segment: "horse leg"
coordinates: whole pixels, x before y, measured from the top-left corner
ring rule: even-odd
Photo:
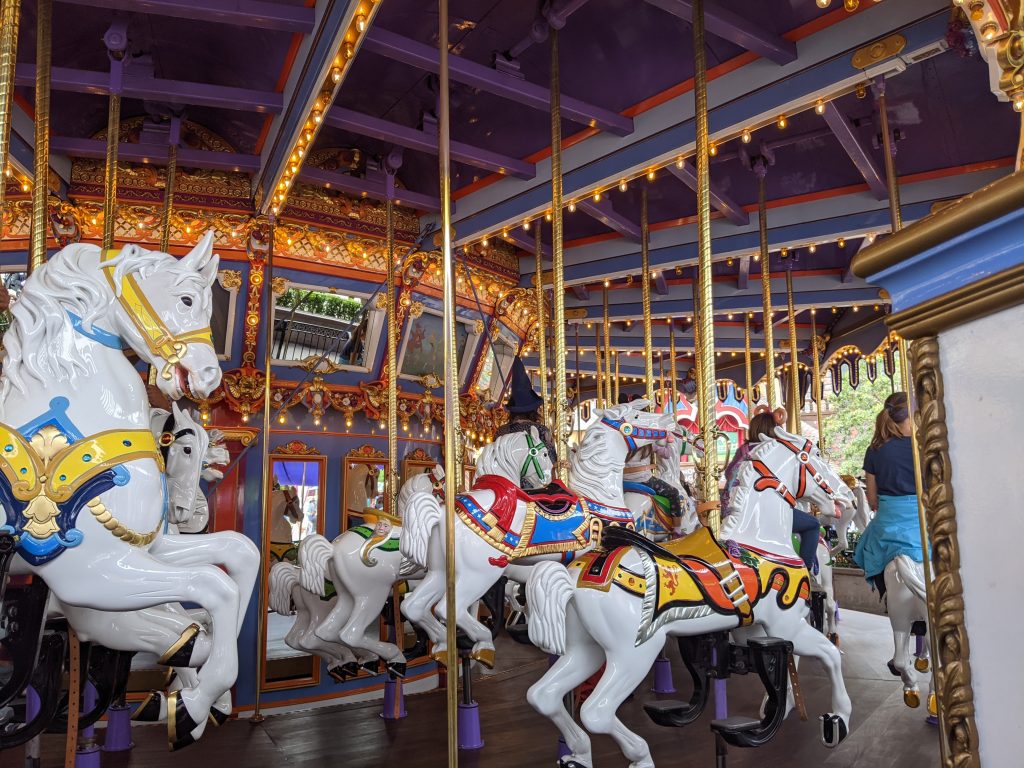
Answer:
[[[635,647],[627,632],[624,641],[616,640],[616,647],[606,649],[606,670],[592,693],[581,708],[580,715],[583,725],[592,733],[602,733],[611,735],[629,761],[629,768],[655,768],[649,746],[639,735],[629,730],[617,717],[617,709],[629,695],[633,693],[646,676],[664,645],[664,634],[660,633],[639,647]]]
[[[378,590],[355,596],[353,608],[340,634],[341,642],[354,649],[367,651],[384,660],[387,665],[405,664],[405,657],[395,644],[379,640],[379,632],[372,631],[387,597],[387,590],[383,594]]]
[[[481,562],[473,560],[462,565],[455,587],[455,612],[457,625],[474,644],[470,654],[472,659],[480,662],[490,668],[494,665],[495,653],[491,631],[477,619],[471,610],[486,592],[501,576],[504,570],[502,566],[492,565],[485,561]],[[446,615],[446,602],[443,597],[438,604],[437,610],[442,617]]]
[[[259,570],[261,560],[259,550],[247,536],[231,531],[210,534],[194,535],[166,535],[159,537],[150,549],[151,554],[166,562],[180,566],[207,565],[222,566],[237,586],[240,598],[236,637],[241,628]]]
[[[110,611],[140,610],[171,602],[194,602],[206,609],[211,617],[214,629],[209,657],[199,672],[197,685],[170,696],[168,700],[168,736],[173,750],[189,745],[203,734],[212,705],[236,682],[238,668],[237,648],[235,632],[216,632],[217,627],[237,627],[240,601],[236,585],[222,570],[211,566],[201,565],[183,569],[149,555],[146,551],[124,545],[113,550],[110,559],[116,558],[118,567],[109,567],[99,573],[99,563],[92,563],[96,574],[89,574],[90,568],[67,554],[36,570],[62,603]]]
[[[841,656],[838,649],[823,635],[802,619],[798,619],[798,623],[788,622],[790,631],[780,635],[792,641],[794,654],[798,656],[809,656],[819,659],[825,668],[832,686],[832,710],[823,717],[823,741],[827,747],[835,747],[844,739],[848,732],[852,710],[852,704],[848,694],[842,674],[841,663]],[[769,627],[769,633],[774,634],[773,629]]]
[[[591,738],[577,723],[565,706],[565,695],[584,682],[599,669],[604,661],[604,651],[581,626],[572,604],[567,607],[566,626],[567,636],[566,651],[544,675],[527,691],[527,700],[536,711],[550,719],[558,729],[571,753],[569,758],[583,768],[592,768]]]
[[[444,626],[434,615],[432,610],[437,601],[444,595],[446,581],[443,552],[440,543],[438,533],[433,533],[430,540],[428,555],[428,571],[418,586],[402,598],[401,611],[408,619],[422,628],[427,634],[434,647],[434,653],[444,653],[446,635]]]

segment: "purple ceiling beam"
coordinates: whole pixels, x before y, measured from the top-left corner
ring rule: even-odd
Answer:
[[[747,289],[749,284],[749,276],[751,259],[750,255],[745,255],[740,258],[738,278],[737,279],[737,288],[741,290]]]
[[[852,124],[833,102],[828,102],[825,106],[824,118],[829,127],[868,185],[875,198],[881,200],[886,198],[888,193],[884,176],[869,153],[867,148],[855,133]]]
[[[590,198],[577,202],[577,207],[583,212],[602,223],[625,238],[633,242],[639,243],[641,239],[640,228],[626,217],[615,211],[611,201],[606,197],[599,202],[595,202]]]
[[[733,223],[742,226],[749,224],[749,215],[744,209],[721,190],[717,184],[710,182],[710,197],[711,205]],[[688,186],[692,190],[696,191],[697,185],[695,168],[690,160],[684,160],[682,168],[678,168],[676,164],[671,164],[666,167],[670,172]]]
[[[747,50],[781,65],[787,64],[796,60],[797,54],[796,44],[766,30],[761,26],[735,13],[714,5],[705,4],[706,29],[710,34],[733,43]],[[693,5],[692,0],[647,0],[647,2],[689,23],[692,19]]]
[[[530,30],[523,39],[508,51],[508,56],[512,59],[516,59],[526,50],[534,44],[545,41],[548,37],[549,25],[559,29],[563,28],[569,16],[586,4],[590,0],[547,0],[542,7],[537,19],[532,24]]]
[[[530,83],[516,77],[453,55],[450,59],[450,73],[453,80],[547,113],[550,108],[550,92],[547,88]],[[425,71],[436,73],[438,69],[438,53],[437,48],[374,26],[366,33],[363,48],[385,57]],[[562,93],[561,100],[561,111],[564,118],[621,136],[633,133],[633,120],[613,111],[589,104]]]
[[[519,230],[510,230],[505,239],[524,251],[535,254],[535,240],[533,236],[528,237],[523,235]],[[552,254],[550,245],[541,243],[542,257],[549,260]]]
[[[138,12],[170,17],[289,32],[308,34],[314,30],[315,8],[257,0],[58,0],[63,3],[121,11]]]
[[[327,124],[339,129],[398,145],[402,147],[434,155],[438,153],[438,137],[436,131],[428,131],[412,128],[340,107],[334,107],[328,113],[326,119]],[[509,175],[528,180],[536,177],[535,166],[522,160],[460,142],[451,141],[451,155],[454,160],[475,167],[505,175]]]
[[[654,276],[654,283],[655,293],[659,295],[668,295],[668,286],[663,272],[659,271]]]
[[[590,297],[589,291],[586,285],[582,284],[576,284],[569,287],[577,299],[581,301],[587,301]]]
[[[387,201],[387,183],[385,178],[359,178],[346,174],[324,170],[304,165],[298,176],[299,181],[321,187],[338,190],[358,196],[363,196],[382,201]],[[440,213],[440,199],[426,194],[400,189],[395,192],[397,203],[416,209],[432,213]]]
[[[260,113],[279,113],[283,108],[283,94],[241,88],[163,79],[124,71],[121,92],[123,97],[185,105],[221,108]],[[109,93],[110,73],[59,67],[53,67],[51,77],[51,90],[105,95]],[[32,87],[35,82],[35,66],[30,64],[17,64],[15,80],[17,86]]]
[[[259,166],[258,156],[224,152],[198,150],[181,147],[177,151],[177,161],[180,166],[186,167],[239,172],[255,172]],[[53,136],[50,140],[50,150],[54,154],[85,158],[102,159],[106,157],[106,140]],[[168,144],[120,143],[118,149],[118,158],[124,161],[162,165],[168,161]]]

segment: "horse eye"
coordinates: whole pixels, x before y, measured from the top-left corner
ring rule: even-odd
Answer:
[[[192,454],[192,450],[191,448],[187,446],[183,448],[183,452],[187,455],[191,455]]]
[[[192,307],[193,301],[191,297],[186,295],[181,297],[180,300],[186,307]]]

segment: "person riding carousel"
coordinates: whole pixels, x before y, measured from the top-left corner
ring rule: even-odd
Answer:
[[[864,570],[866,579],[871,582],[884,594],[884,571],[887,564],[899,555],[906,555],[916,562],[923,562],[923,553],[918,512],[916,481],[913,459],[911,435],[912,426],[906,392],[895,392],[886,399],[882,411],[878,414],[872,440],[865,454],[866,494],[869,506],[877,513],[858,541],[853,560]]]
[[[531,426],[536,427],[551,458],[554,462],[557,455],[553,438],[548,428],[541,419],[540,410],[543,400],[535,391],[524,364],[520,357],[515,357],[511,368],[510,395],[504,407],[509,416],[508,421],[496,430],[495,437],[522,432],[527,432]]]

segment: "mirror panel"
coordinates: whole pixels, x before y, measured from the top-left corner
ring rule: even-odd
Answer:
[[[367,523],[367,516],[377,511],[388,513],[385,486],[388,463],[384,454],[379,450],[367,444],[350,452],[343,460],[344,489],[341,531]]]
[[[428,473],[440,462],[431,457],[423,448],[418,448],[407,453],[402,462],[401,481],[404,485],[413,475]]]
[[[324,516],[326,458],[298,441],[293,441],[270,455],[270,486],[265,507],[264,564],[264,589],[272,589],[270,571],[276,563],[296,564],[299,543],[313,533],[323,534]],[[295,606],[291,605],[288,613],[278,612],[271,607],[265,616],[262,690],[272,690],[316,685],[319,681],[320,662],[317,657],[300,648],[296,639],[289,637],[297,621]]]

